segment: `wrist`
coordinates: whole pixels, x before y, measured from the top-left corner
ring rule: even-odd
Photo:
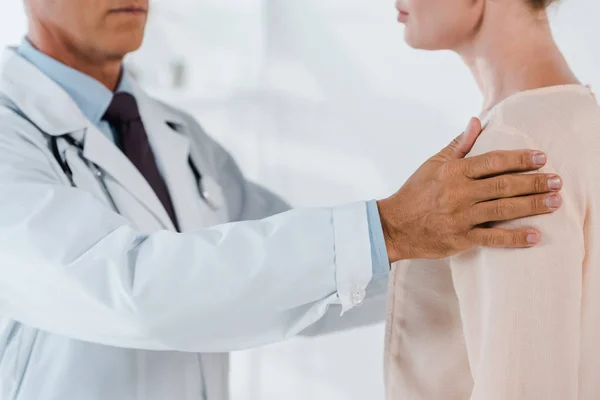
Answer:
[[[399,221],[393,221],[388,217],[391,215],[395,215],[391,205],[388,200],[381,200],[377,202],[387,253],[390,264],[403,260],[408,259],[408,251],[403,248],[402,240],[399,240],[398,232],[401,231]]]

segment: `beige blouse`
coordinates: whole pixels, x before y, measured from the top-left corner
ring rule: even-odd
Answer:
[[[543,232],[542,244],[530,250],[481,249],[440,261],[410,261],[394,265],[390,291],[388,323],[386,333],[386,392],[389,400],[600,400],[600,108],[591,91],[586,86],[568,85],[523,92],[508,98],[490,111],[488,125],[471,154],[476,155],[499,149],[508,150],[530,148],[543,150],[549,155],[549,164],[543,171],[559,173],[564,178],[563,207],[555,214],[498,224],[502,227],[536,226]]]

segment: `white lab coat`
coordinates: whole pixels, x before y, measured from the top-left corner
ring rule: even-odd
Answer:
[[[228,351],[263,345],[304,333],[316,334],[383,319],[386,281],[373,282],[365,202],[333,208],[300,209],[261,219],[286,210],[288,206],[273,194],[245,180],[231,157],[190,117],[146,96],[138,87],[135,94],[158,163],[169,188],[183,234],[176,233],[170,219],[149,185],[117,147],[83,116],[74,102],[62,89],[10,48],[4,56],[0,81],[0,399],[37,400],[81,399],[88,400],[202,400],[226,400],[228,396]],[[73,188],[49,147],[50,138],[69,134],[84,145],[82,153],[62,139],[58,140],[60,154],[67,160],[77,187]],[[215,211],[199,196],[198,183],[188,164],[189,153],[203,176],[203,185],[221,207]],[[120,213],[116,213],[89,164],[94,163],[105,172],[105,183]]]

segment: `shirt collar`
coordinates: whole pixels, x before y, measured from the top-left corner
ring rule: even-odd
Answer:
[[[93,124],[97,124],[101,122],[103,116],[111,102],[113,97],[113,93],[101,83],[93,78],[64,64],[57,60],[39,51],[25,38],[17,50],[19,54],[33,64],[42,72],[62,87],[75,102],[83,113]],[[125,92],[133,94],[133,85],[131,81],[131,77],[124,70],[116,92]]]

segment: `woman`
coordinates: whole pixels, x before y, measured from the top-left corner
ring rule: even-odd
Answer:
[[[564,179],[563,210],[534,220],[522,220],[498,226],[537,226],[545,233],[541,245],[533,249],[514,251],[482,249],[441,261],[416,261],[394,265],[386,343],[386,381],[388,398],[402,400],[537,400],[600,400],[600,184],[597,171],[600,167],[600,109],[591,91],[579,83],[553,40],[546,11],[552,0],[405,0],[398,3],[399,21],[406,25],[405,39],[414,48],[434,50],[450,49],[458,53],[470,68],[484,96],[482,119],[485,129],[471,155],[499,149],[539,148],[547,152],[551,162],[544,172],[559,173]],[[507,211],[499,206],[497,212],[499,217]]]

